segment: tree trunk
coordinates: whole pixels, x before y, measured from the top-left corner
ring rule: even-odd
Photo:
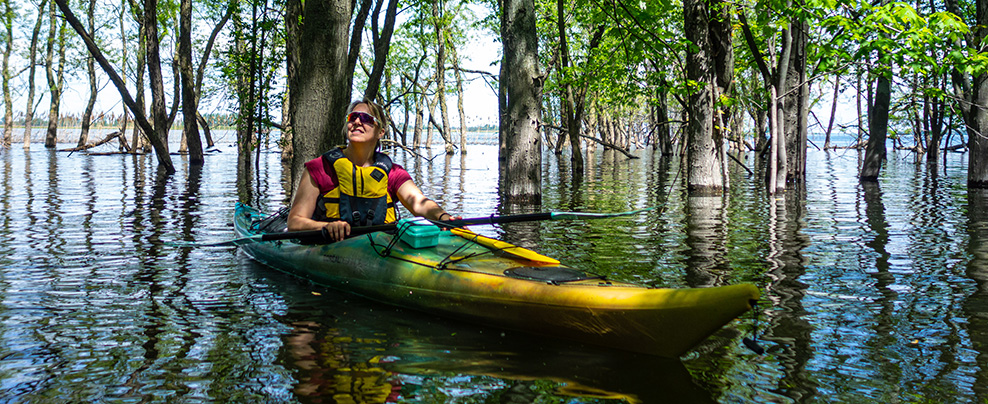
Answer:
[[[669,114],[668,97],[669,90],[667,82],[663,78],[658,90],[658,107],[656,113],[656,118],[658,122],[656,127],[657,133],[657,142],[662,155],[670,157],[673,153],[673,146],[671,136],[671,127]]]
[[[698,84],[689,96],[687,108],[689,112],[689,120],[687,126],[687,188],[690,196],[722,195],[724,189],[719,150],[713,136],[714,109],[713,92],[715,73],[711,53],[709,30],[709,10],[716,7],[700,0],[686,0],[684,4],[684,28],[687,40],[694,44],[688,50],[686,63],[687,79]]]
[[[730,188],[728,172],[727,139],[729,139],[730,119],[732,112],[732,108],[717,101],[723,98],[732,98],[734,77],[734,56],[732,36],[733,30],[733,23],[731,15],[735,12],[730,2],[719,2],[709,9],[715,13],[709,21],[709,30],[710,56],[714,75],[712,100],[713,108],[713,118],[712,135],[715,152],[718,157],[721,174],[720,184],[723,190]],[[629,148],[630,144],[624,147]]]
[[[46,51],[45,66],[50,98],[49,103],[48,125],[45,142],[45,148],[55,148],[57,141],[62,86],[64,82],[65,48],[65,36],[64,22],[60,27],[55,16],[56,5],[52,2],[49,7],[49,33]],[[55,64],[55,49],[58,45],[59,59],[57,70]]]
[[[2,141],[3,148],[9,147],[12,143],[13,129],[13,107],[10,86],[11,75],[9,61],[13,46],[13,10],[9,0],[4,0],[4,11],[3,20],[5,41],[6,43],[3,54],[2,71],[2,83],[3,99],[5,111],[4,120],[4,127]]]
[[[97,99],[98,91],[96,80],[94,57],[90,56],[86,58],[87,69],[87,73],[89,81],[90,96],[88,100],[87,105],[82,118],[80,135],[77,143],[77,147],[84,147],[88,142],[89,133],[91,125],[93,110]],[[89,32],[95,32],[94,14],[96,0],[89,0],[87,11],[87,15]]]
[[[146,117],[145,94],[145,76],[147,69],[147,38],[143,15],[143,10],[139,10],[142,14],[134,17],[139,29],[136,68],[136,80],[135,87],[140,90],[136,92],[134,111],[136,120],[138,114]],[[132,137],[132,151],[146,150],[148,137],[154,132],[146,132],[142,125],[135,125]]]
[[[451,131],[449,123],[447,102],[446,95],[446,80],[445,75],[446,69],[445,65],[446,59],[446,43],[447,27],[444,22],[444,9],[445,5],[444,1],[432,1],[432,14],[434,31],[436,42],[436,53],[435,78],[437,85],[437,90],[436,95],[440,110],[440,117],[442,121],[441,135],[445,142],[444,146],[446,154],[453,154],[455,150],[449,139]]]
[[[464,107],[464,99],[466,96],[463,86],[463,79],[459,64],[458,54],[455,47],[451,45],[451,52],[453,68],[456,80],[457,94],[457,108],[459,116],[460,126],[459,125],[460,137],[460,153],[466,153],[467,141],[466,142],[467,126],[466,117]]]
[[[970,125],[968,133],[970,152],[969,161],[968,188],[988,188],[988,110],[982,107],[973,107],[988,105],[988,74],[982,73],[973,78],[972,95],[969,99],[974,103],[970,106],[974,125]],[[988,2],[978,0],[976,8],[977,23],[975,33],[976,50],[985,45],[985,38],[988,33]]]
[[[193,165],[200,165],[204,163],[204,155],[198,128],[197,115],[197,96],[195,78],[193,74],[191,33],[192,27],[192,7],[191,0],[181,0],[180,7],[180,17],[178,61],[180,68],[182,95],[182,106],[184,129],[189,151],[189,163]]]
[[[886,155],[886,145],[891,94],[891,81],[889,77],[891,73],[887,71],[882,71],[878,73],[874,105],[870,108],[869,123],[869,133],[864,163],[861,169],[860,181],[876,182]],[[879,60],[883,59],[880,51]]]
[[[294,146],[295,129],[292,118],[295,113],[297,99],[296,95],[299,90],[295,86],[299,83],[298,72],[300,68],[300,47],[301,27],[299,22],[303,12],[302,0],[288,0],[285,4],[285,36],[287,88],[283,120],[285,124],[283,131],[287,141],[282,153],[282,160],[290,164],[293,162],[295,153]],[[295,182],[288,184],[288,192],[292,191]],[[233,0],[231,0],[231,10],[233,7]]]
[[[153,130],[154,135],[149,135],[154,143],[155,138],[159,140],[159,145],[154,148],[163,147],[163,153],[168,153],[168,117],[165,104],[165,98],[161,68],[157,22],[157,8],[158,0],[145,0],[144,21],[147,37],[147,54],[148,74],[151,82]]]
[[[415,101],[415,115],[413,131],[413,148],[417,149],[421,146],[422,128],[425,112],[426,99],[425,90],[423,90],[414,94]]]
[[[929,164],[935,165],[939,162],[940,145],[943,135],[943,131],[944,127],[943,122],[946,110],[945,107],[947,103],[940,97],[925,96],[928,100],[925,103],[924,112],[925,118],[924,120],[929,127],[929,139],[926,147],[927,153],[926,157]],[[938,87],[945,91],[945,80],[939,80]]]
[[[839,95],[840,81],[840,76],[838,72],[834,79],[834,90],[832,96],[832,101],[829,120],[825,135],[824,151],[831,148],[831,135],[836,115]]]
[[[39,6],[37,18],[33,31],[29,53],[29,64],[28,93],[25,117],[25,125],[23,146],[25,150],[30,148],[31,133],[33,129],[34,109],[34,101],[36,88],[35,85],[37,48],[44,15],[47,9],[47,0],[43,0]]]
[[[542,79],[538,66],[538,42],[536,26],[536,8],[533,0],[505,0],[502,7],[501,27],[504,61],[502,66],[500,82],[504,89],[505,110],[501,110],[504,127],[503,136],[504,152],[499,154],[500,166],[500,190],[502,202],[512,204],[541,204],[541,188],[541,138],[539,132],[541,121]]]
[[[368,77],[368,83],[364,93],[364,99],[373,100],[377,98],[384,73],[388,54],[390,51],[391,40],[393,35],[396,19],[398,0],[389,0],[385,18],[385,25],[379,34],[377,20],[383,0],[378,2],[374,13],[374,17],[371,19],[374,53],[374,61],[371,72]]]
[[[792,37],[786,79],[785,91],[783,99],[785,126],[784,138],[786,142],[786,179],[787,183],[800,183],[805,182],[807,139],[807,129],[809,109],[809,87],[806,76],[807,52],[808,35],[809,27],[807,23],[793,20],[789,32]]]
[[[293,139],[292,184],[296,184],[301,175],[304,162],[318,156],[335,145],[343,143],[345,139],[343,132],[345,121],[344,115],[350,99],[350,89],[347,85],[345,69],[346,65],[338,62],[348,58],[347,45],[348,31],[352,10],[350,2],[340,2],[329,0],[307,0],[304,5],[300,33],[300,43],[306,46],[296,46],[300,60],[307,61],[299,65],[297,77],[292,85],[295,100],[291,119],[294,130]]]
[[[436,105],[438,101],[438,96],[433,96],[430,100],[426,100],[427,104],[428,120],[424,124],[426,125],[426,129],[425,148],[431,149],[435,126],[428,123],[430,122],[434,122],[435,110]],[[441,133],[441,137],[445,139],[445,135]]]
[[[566,72],[571,65],[566,30],[565,0],[556,0],[556,20],[560,57],[560,76],[562,80],[561,99],[563,105],[561,109],[561,122],[568,131],[571,153],[571,168],[574,174],[584,172],[584,163],[580,138],[582,121],[576,118],[577,112],[577,103],[571,81],[567,76]]]

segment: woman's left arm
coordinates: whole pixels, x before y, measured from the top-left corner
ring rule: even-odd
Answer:
[[[409,212],[416,216],[421,216],[433,220],[451,220],[455,217],[448,213],[434,201],[426,197],[418,187],[411,180],[407,180],[397,189],[397,196],[401,202]]]

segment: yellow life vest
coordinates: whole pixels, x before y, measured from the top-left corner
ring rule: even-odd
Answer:
[[[354,226],[376,225],[395,222],[398,218],[398,212],[388,190],[388,175],[393,164],[390,158],[382,153],[375,152],[373,164],[369,167],[357,167],[345,156],[341,148],[334,148],[322,156],[326,173],[334,178],[337,186],[320,197],[313,219],[323,221],[345,220]]]

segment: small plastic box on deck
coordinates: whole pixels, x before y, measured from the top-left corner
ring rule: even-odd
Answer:
[[[418,217],[412,218],[404,218],[399,220],[397,224],[397,228],[399,239],[413,248],[420,248],[433,247],[438,244],[438,238],[440,231],[439,227],[433,224],[424,218]]]

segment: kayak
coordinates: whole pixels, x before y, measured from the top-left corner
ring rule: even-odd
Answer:
[[[563,265],[556,260],[502,241],[477,235],[465,229],[443,230],[420,219],[400,222],[393,232],[379,231],[328,244],[288,240],[245,243],[239,247],[253,259],[263,264],[321,285],[396,306],[492,326],[662,357],[679,357],[734,319],[749,310],[761,293],[752,283],[705,288],[652,288],[630,283],[614,281]],[[284,222],[239,202],[235,209],[235,231],[238,237],[250,237],[267,232],[284,232]]]

